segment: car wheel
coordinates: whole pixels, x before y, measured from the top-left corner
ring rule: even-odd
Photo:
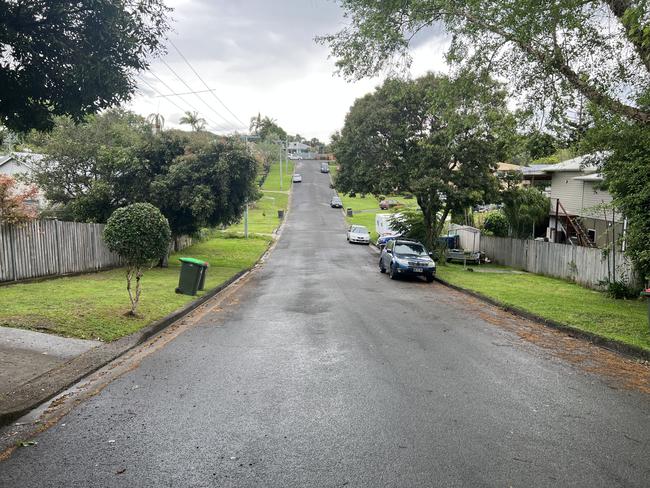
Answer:
[[[425,278],[427,283],[430,283],[434,281],[434,275],[432,274],[427,274]]]
[[[389,275],[390,279],[395,280],[397,279],[397,274],[395,271],[393,264],[391,263],[389,267]]]

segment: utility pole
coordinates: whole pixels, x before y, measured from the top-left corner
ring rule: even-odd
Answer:
[[[248,216],[249,206],[247,201],[245,205],[244,218],[244,229],[245,239],[248,239]]]
[[[282,168],[283,166],[282,155],[281,153],[280,166],[280,191],[284,190],[283,189],[283,173]]]

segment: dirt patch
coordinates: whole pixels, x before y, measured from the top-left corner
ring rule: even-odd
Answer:
[[[639,359],[632,359],[598,345],[593,344],[582,338],[574,337],[570,333],[548,327],[542,324],[522,318],[458,291],[447,288],[450,301],[462,302],[462,308],[474,314],[489,323],[514,334],[527,343],[535,345],[555,357],[570,363],[585,372],[601,376],[611,388],[622,388],[650,394],[650,362]]]

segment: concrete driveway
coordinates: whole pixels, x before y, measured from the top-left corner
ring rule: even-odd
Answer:
[[[414,280],[392,281],[377,271],[377,256],[369,247],[346,244],[342,212],[329,208],[329,176],[319,172],[320,162],[304,161],[297,163],[304,182],[295,185],[291,210],[282,236],[267,262],[228,303],[215,308],[165,347],[161,348],[38,437],[36,446],[19,449],[0,465],[0,486],[43,487],[159,487],[328,487],[529,486],[646,487],[650,477],[650,406],[646,367],[506,314],[437,284]]]

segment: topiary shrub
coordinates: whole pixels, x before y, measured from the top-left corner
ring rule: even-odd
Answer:
[[[138,203],[116,209],[108,220],[103,234],[103,238],[108,248],[120,256],[126,261],[127,269],[127,289],[131,303],[130,315],[135,316],[141,293],[141,280],[145,267],[150,267],[166,253],[171,239],[171,233],[168,221],[156,207],[147,203]],[[135,293],[131,286],[134,276],[136,280]]]

